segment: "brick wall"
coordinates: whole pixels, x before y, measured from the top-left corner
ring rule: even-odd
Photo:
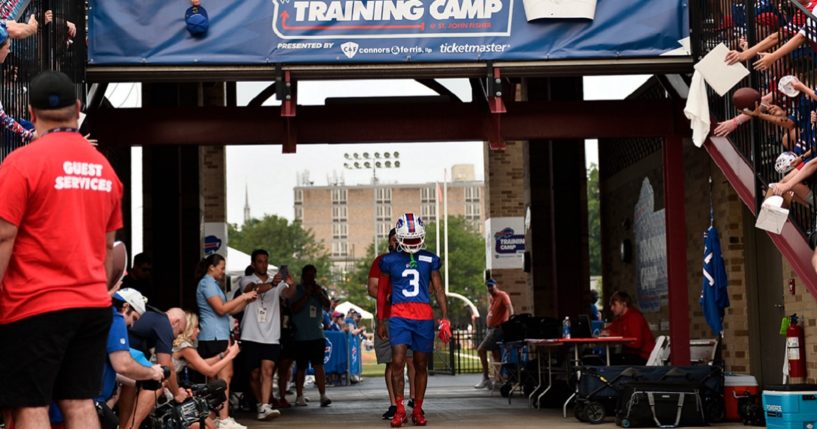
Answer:
[[[528,186],[525,180],[524,149],[528,142],[508,142],[507,147],[504,151],[490,151],[486,142],[484,146],[485,190],[484,195],[485,217],[524,217],[526,208],[525,192],[522,191]],[[510,295],[516,313],[533,313],[533,292],[528,274],[521,269],[492,270],[492,275],[506,292]]]
[[[699,302],[703,278],[702,272],[704,240],[703,232],[708,228],[710,200],[708,178],[712,176],[712,200],[714,204],[714,225],[718,229],[722,254],[726,266],[730,304],[724,318],[724,335],[722,351],[727,370],[742,373],[751,373],[749,335],[749,306],[746,298],[747,291],[744,250],[744,206],[730,184],[704,151],[696,148],[687,142],[684,153],[685,162],[686,212],[689,283],[690,338],[710,338],[714,335],[705,321]]]
[[[224,146],[202,146],[199,150],[199,154],[201,166],[200,172],[201,188],[201,193],[203,196],[204,214],[204,222],[226,222],[227,215],[226,202],[226,158]]]
[[[789,315],[796,313],[800,319],[800,325],[804,327],[805,336],[807,371],[808,383],[817,383],[817,300],[811,295],[793,269],[784,258],[783,265],[783,280],[782,284],[787,285],[792,278],[795,282],[795,292],[793,295],[786,291],[784,295],[785,314]]]
[[[339,257],[335,259],[344,261],[364,257],[374,238],[374,188],[366,185],[360,186],[329,186],[297,187],[295,192],[302,191],[303,199],[301,206],[303,210],[302,223],[305,228],[312,230],[317,240],[323,242],[327,251],[332,252],[333,234],[333,226],[331,193],[333,189],[347,189],[347,245],[348,257]],[[385,222],[391,228],[398,217],[407,212],[422,214],[422,190],[429,187],[434,188],[432,183],[410,185],[406,184],[400,185],[380,184],[379,189],[391,189],[391,204],[377,204],[391,209],[391,214]],[[480,193],[484,194],[483,185],[480,181],[448,183],[448,208],[450,216],[462,216],[466,215],[465,187],[476,186],[480,188]],[[479,211],[483,219],[478,222],[481,230],[484,220],[484,207]],[[439,208],[441,216],[443,210],[442,200]],[[427,224],[435,219],[425,219]]]
[[[602,254],[602,267],[603,303],[607,304],[609,296],[616,290],[625,291],[636,299],[636,276],[635,255],[637,251],[633,224],[634,208],[639,196],[643,180],[648,178],[654,192],[654,209],[659,210],[664,208],[662,166],[661,151],[650,154],[623,170],[614,174],[604,172],[606,156],[612,156],[615,150],[623,150],[626,143],[606,144],[600,141],[600,174],[600,179]],[[643,313],[653,328],[655,334],[666,333],[660,328],[662,323],[666,326],[666,306],[658,313]],[[631,243],[631,256],[626,260],[621,257],[621,246],[624,241]],[[613,316],[606,311],[605,316],[610,320]]]

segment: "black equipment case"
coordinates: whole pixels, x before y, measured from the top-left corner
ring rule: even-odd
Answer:
[[[706,426],[707,422],[699,384],[685,381],[674,381],[667,380],[659,382],[638,382],[628,383],[622,392],[617,407],[616,424],[624,428],[635,427],[649,427],[672,428],[680,426]]]

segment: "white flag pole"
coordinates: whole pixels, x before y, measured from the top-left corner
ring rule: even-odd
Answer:
[[[448,183],[447,174],[447,168],[444,171],[443,206],[444,232],[444,266],[445,272],[444,283],[446,296],[449,292],[449,265],[448,248],[449,244],[448,235],[448,210],[447,187]]]
[[[434,189],[435,197],[435,220],[436,236],[436,240],[435,253],[440,254],[440,217],[440,204],[441,192],[439,183],[435,181],[435,191]]]

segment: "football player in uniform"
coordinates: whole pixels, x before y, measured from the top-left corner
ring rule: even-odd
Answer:
[[[408,420],[403,402],[404,388],[403,370],[407,349],[412,348],[415,371],[415,395],[414,408],[411,416],[414,424],[422,426],[427,424],[422,409],[427,382],[427,361],[433,349],[435,326],[430,297],[433,292],[441,311],[440,330],[441,337],[445,340],[450,336],[450,325],[447,319],[447,302],[440,275],[440,257],[423,249],[425,234],[423,220],[412,213],[406,213],[397,220],[395,228],[399,251],[384,255],[380,263],[381,275],[378,287],[378,335],[384,339],[388,337],[392,346],[392,381],[397,409],[391,421],[391,427],[400,427]],[[383,309],[387,303],[391,304],[388,335],[384,326],[385,320]]]
[[[374,346],[378,365],[382,363],[386,366],[384,376],[390,403],[388,410],[381,416],[385,420],[391,420],[396,412],[397,408],[395,401],[394,394],[391,362],[392,358],[392,347],[388,339],[384,339],[375,333],[374,340]],[[387,253],[377,256],[370,267],[368,283],[368,292],[370,296],[376,300],[378,296],[378,289],[381,275],[380,266],[380,262],[386,254],[398,251],[397,246],[396,231],[393,227],[389,232]],[[404,359],[407,365],[410,396],[409,407],[413,407],[413,402],[415,394],[413,357],[409,349]],[[378,311],[383,311],[383,315],[380,319],[388,320],[390,312],[389,304],[383,308],[378,308]],[[388,322],[383,324],[388,328]]]

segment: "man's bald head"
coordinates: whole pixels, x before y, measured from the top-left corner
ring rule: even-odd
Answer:
[[[186,319],[184,311],[180,308],[175,307],[166,311],[166,314],[171,324],[173,331],[175,337],[183,333],[186,328]]]

